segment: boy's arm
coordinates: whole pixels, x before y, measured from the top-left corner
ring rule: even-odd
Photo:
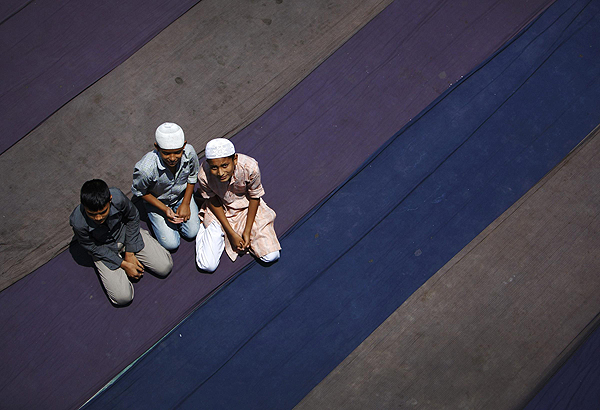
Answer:
[[[250,235],[251,231],[260,202],[260,198],[248,198],[249,202],[247,217],[245,228],[242,235],[243,241],[243,245],[244,249],[250,248]]]
[[[185,145],[186,155],[189,154],[191,159],[189,163],[190,171],[187,182],[188,183],[185,192],[183,200],[177,211],[177,215],[182,218],[185,222],[191,217],[190,204],[192,199],[195,186],[198,180],[199,168],[199,161],[196,152],[190,144]]]
[[[191,213],[190,209],[190,205],[194,190],[195,184],[188,183],[184,195],[184,197],[176,213],[178,217],[180,217],[184,222],[190,219]]]
[[[77,241],[81,246],[84,249],[96,260],[102,261],[109,269],[114,270],[118,269],[121,266],[122,260],[118,254],[105,245],[96,245],[94,241],[85,227],[72,224],[73,230]]]
[[[124,251],[135,253],[141,251],[144,247],[144,243],[140,233],[140,218],[138,210],[132,202],[118,189],[111,189],[112,198],[111,205],[113,207],[119,212],[120,222],[125,225]]]
[[[133,252],[125,252],[125,256],[121,263],[120,267],[124,270],[127,275],[128,276],[134,279],[139,279],[143,276],[144,266],[141,264]]]
[[[138,279],[143,275],[144,267],[134,254],[140,251],[144,248],[144,243],[140,233],[140,220],[139,213],[136,207],[128,198],[123,195],[113,195],[113,205],[124,213],[123,222],[125,225],[125,253],[124,257],[121,261],[120,267],[125,271],[128,276],[134,279]]]
[[[217,196],[213,196],[208,200],[208,205],[210,209],[216,217],[219,222],[220,222],[228,237],[231,245],[233,249],[237,251],[241,251],[244,249],[243,244],[243,239],[238,233],[234,231],[226,217],[220,200]]]
[[[131,190],[134,195],[142,198],[144,201],[158,209],[165,215],[170,222],[177,224],[183,222],[183,221],[174,211],[159,200],[158,198],[148,191],[150,186],[153,184],[156,179],[156,175],[153,174],[153,170],[148,168],[143,161],[138,162],[134,168],[133,179]]]
[[[103,262],[105,266],[111,270],[115,270],[121,267],[125,271],[127,275],[135,279],[139,279],[142,275],[143,271],[143,266],[137,259],[133,253],[126,252],[124,260],[115,252],[105,245],[96,245],[85,230],[78,229],[74,226],[73,229],[78,242],[95,260],[99,260]]]
[[[264,195],[264,190],[261,181],[261,175],[257,160],[252,159],[252,160],[249,164],[249,171],[248,180],[246,184],[246,196],[249,202],[247,218],[243,234],[244,245],[245,249],[250,247],[250,234],[260,202],[260,198]]]
[[[148,192],[148,194],[141,196],[142,199],[151,205],[163,212],[169,221],[176,224],[180,223],[184,221],[177,213],[167,206],[161,201],[152,194]],[[187,195],[187,188],[186,193]],[[192,190],[193,193],[193,187]],[[185,202],[185,196],[184,199]]]

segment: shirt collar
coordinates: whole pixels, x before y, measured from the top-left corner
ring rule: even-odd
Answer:
[[[163,162],[159,152],[155,148],[154,152],[156,161],[157,168],[161,170],[165,170],[166,168],[166,167]]]

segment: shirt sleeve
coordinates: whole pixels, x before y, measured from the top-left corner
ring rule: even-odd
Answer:
[[[200,190],[201,196],[205,199],[209,199],[215,196],[217,196],[216,195],[213,190],[209,187],[207,176],[204,167],[200,167],[198,175],[198,182],[200,186]]]
[[[246,184],[248,195],[251,198],[257,199],[263,196],[265,192],[261,182],[261,175],[260,170],[256,161],[253,161],[251,167],[249,167],[249,173],[248,180]]]
[[[190,184],[196,184],[198,180],[199,166],[199,160],[197,155],[195,151],[192,146],[188,144],[190,148],[191,162],[190,173],[188,177],[188,181],[186,181]]]
[[[122,213],[122,221],[125,225],[125,242],[124,244],[126,252],[140,252],[144,247],[143,239],[140,233],[140,219],[138,210],[135,206],[125,195],[118,191],[118,193],[112,193],[113,197],[113,203],[118,210]]]
[[[131,190],[134,195],[139,197],[143,196],[147,194],[150,187],[153,183],[151,176],[147,170],[146,171],[139,161],[134,167],[133,180]]]
[[[76,238],[79,244],[95,259],[102,261],[109,269],[114,270],[120,267],[122,260],[120,256],[107,245],[96,245],[96,244],[91,236],[87,225],[83,223],[74,215],[77,210],[71,215],[70,223],[73,229]]]

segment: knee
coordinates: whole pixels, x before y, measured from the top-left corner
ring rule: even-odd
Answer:
[[[267,263],[272,263],[276,261],[280,258],[280,251],[274,251],[276,252],[272,252],[259,258],[262,262]]]
[[[152,229],[156,239],[160,244],[162,246],[169,251],[175,251],[179,247],[180,243],[180,235],[178,230],[170,228],[161,217],[154,216],[151,220]]]
[[[162,235],[157,235],[157,239],[160,244],[161,245],[168,251],[173,251],[177,250],[180,244],[180,238],[178,234],[168,235],[170,236]]]
[[[187,240],[192,240],[196,237],[198,230],[194,231],[181,232],[181,236],[185,238]]]
[[[191,219],[186,222],[185,226],[182,226],[181,232],[180,232],[183,237],[188,240],[193,240],[197,235],[199,231],[200,226],[200,222],[198,217],[194,218],[196,219]]]
[[[171,254],[166,251],[164,257],[159,260],[154,262],[152,268],[153,273],[161,277],[165,277],[171,273],[173,266],[173,262]]]
[[[206,228],[200,226],[199,231],[196,237],[196,264],[200,270],[213,273],[216,270],[219,264],[221,255],[224,249],[224,234],[219,226],[215,221]]]
[[[213,272],[218,268],[219,263],[219,259],[214,260],[209,260],[206,258],[201,257],[203,256],[197,256],[196,261],[197,265],[200,270],[212,273]]]
[[[114,291],[108,293],[109,298],[114,305],[119,306],[124,306],[129,304],[132,302],[134,295],[133,286],[131,285],[125,289]]]

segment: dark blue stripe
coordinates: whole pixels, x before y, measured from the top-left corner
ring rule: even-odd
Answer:
[[[524,409],[526,410],[598,410],[600,406],[600,329],[596,329],[589,337],[574,353]]]

